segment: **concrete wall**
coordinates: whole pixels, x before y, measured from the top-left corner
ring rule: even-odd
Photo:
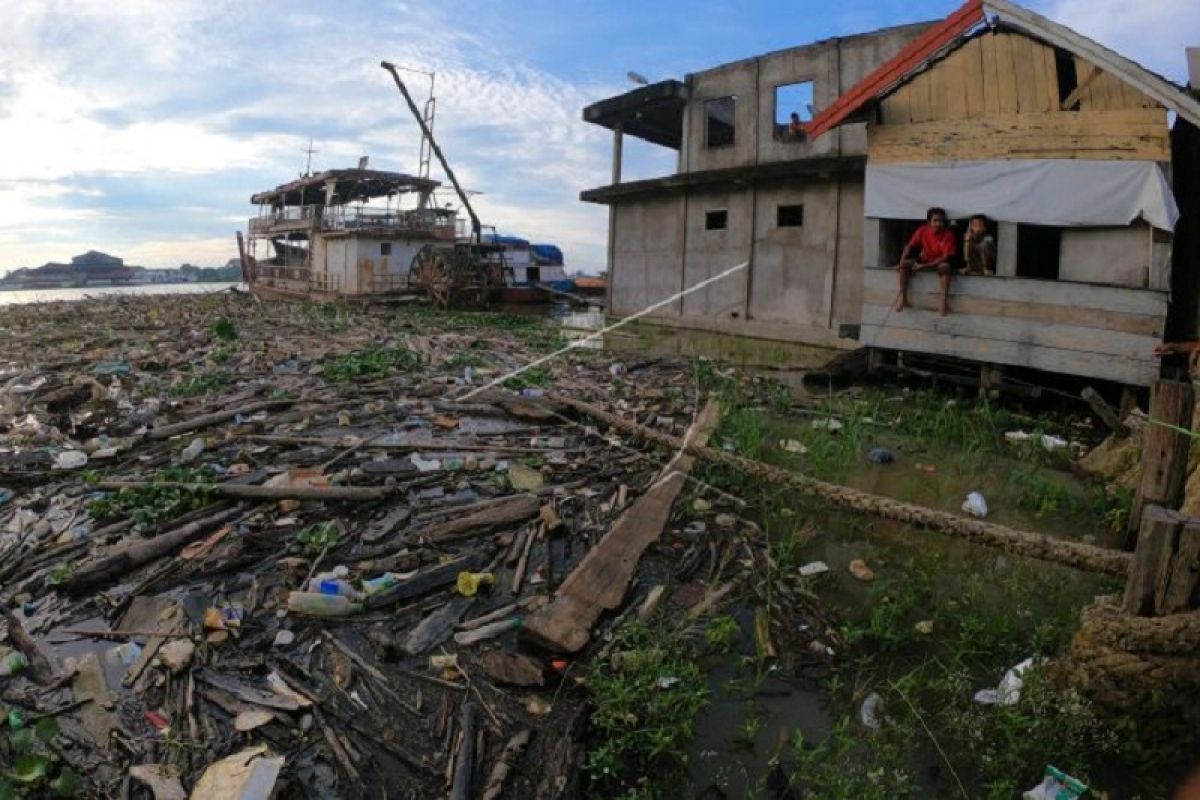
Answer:
[[[679,288],[692,287],[704,280],[749,260],[753,221],[753,190],[701,191],[688,193],[686,214],[687,225],[683,283]],[[684,297],[682,303],[683,315],[710,318],[739,319],[745,314],[748,269],[744,269],[705,288]],[[706,216],[710,211],[727,211],[727,226],[725,230],[706,230]]]
[[[1150,232],[1145,224],[1138,224],[1127,227],[1084,229],[1067,229],[1062,232],[1059,278],[1065,281],[1077,281],[1138,288],[1147,288],[1150,262]]]
[[[684,220],[685,198],[681,196],[661,196],[612,205],[609,212],[614,215],[615,234],[613,248],[613,265],[609,278],[610,311],[620,316],[632,314],[679,291],[681,287],[684,243]],[[656,311],[658,317],[678,317],[681,305],[677,303]]]
[[[763,55],[689,75],[693,97],[686,109],[685,141],[680,160],[680,171],[702,171],[841,154],[856,155],[866,154],[866,133],[864,124],[846,125],[810,142],[777,136],[775,125],[776,87],[806,81],[813,81],[814,110],[819,112],[886,60],[892,57],[925,29],[925,23],[895,28],[876,33],[831,40]],[[707,147],[705,104],[710,100],[736,96],[735,144],[716,148]]]

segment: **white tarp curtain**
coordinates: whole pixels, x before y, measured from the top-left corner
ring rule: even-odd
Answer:
[[[945,206],[951,218],[963,218],[980,212],[998,221],[1063,227],[1126,226],[1140,217],[1156,228],[1172,232],[1179,217],[1177,204],[1162,169],[1155,162],[1074,160],[1057,160],[1006,160],[867,166],[865,217],[888,219],[923,219],[929,206]]]

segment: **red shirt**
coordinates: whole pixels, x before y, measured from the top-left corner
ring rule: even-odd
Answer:
[[[929,224],[923,224],[915,232],[909,243],[909,247],[920,247],[919,263],[924,264],[933,264],[942,262],[952,258],[957,255],[957,238],[953,231],[947,226],[936,232]]]

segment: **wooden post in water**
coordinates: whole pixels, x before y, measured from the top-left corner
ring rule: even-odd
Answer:
[[[1187,477],[1187,465],[1191,436],[1184,432],[1191,429],[1195,403],[1195,394],[1192,384],[1178,381],[1159,380],[1152,386],[1149,419],[1144,445],[1142,478],[1130,516],[1126,539],[1126,550],[1136,550],[1143,509],[1150,504],[1157,504],[1174,510],[1181,505]]]

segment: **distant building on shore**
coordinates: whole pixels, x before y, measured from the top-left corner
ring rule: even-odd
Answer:
[[[240,271],[235,262],[233,267],[208,268],[187,264],[175,269],[155,269],[126,265],[123,259],[99,251],[91,250],[85,253],[72,257],[69,263],[49,262],[39,267],[15,269],[0,280],[0,290],[64,288],[78,288],[92,286],[110,286],[207,282],[230,282],[240,280]]]

